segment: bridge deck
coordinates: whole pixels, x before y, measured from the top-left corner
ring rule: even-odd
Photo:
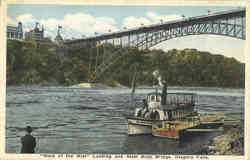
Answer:
[[[226,17],[245,17],[245,9],[241,9],[239,10],[233,10],[220,12],[216,12],[208,15],[197,16],[188,18],[182,18],[184,19],[170,21],[163,23],[156,24],[140,27],[127,30],[123,31],[116,32],[103,34],[98,36],[88,37],[74,40],[66,41],[65,40],[64,44],[72,44],[81,42],[98,41],[104,40],[108,39],[119,38],[123,36],[127,36],[135,34],[143,33],[148,31],[157,30],[163,29],[169,27],[183,25],[191,23],[201,23],[205,21],[209,21],[213,20],[222,19]]]

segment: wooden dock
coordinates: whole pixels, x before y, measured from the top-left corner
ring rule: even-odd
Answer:
[[[153,124],[153,132],[152,132],[154,136],[170,138],[176,139],[180,139],[180,132],[184,131],[185,132],[223,132],[225,128],[229,126],[231,127],[235,125],[239,124],[240,121],[232,118],[233,117],[228,117],[224,114],[206,114],[200,116],[199,119],[191,120],[182,120],[170,121],[166,121],[159,126],[161,126],[160,128],[157,124]]]
[[[184,131],[191,132],[220,132],[225,130],[223,128],[213,129],[206,129],[199,128],[195,129],[187,129]]]

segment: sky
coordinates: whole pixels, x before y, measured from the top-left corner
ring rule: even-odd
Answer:
[[[80,38],[83,36],[93,36],[96,31],[99,34],[118,31],[122,31],[124,27],[129,28],[139,27],[142,23],[145,25],[157,24],[162,20],[165,22],[173,20],[181,19],[183,14],[186,17],[190,17],[202,15],[207,15],[209,9],[212,12],[226,11],[239,8],[238,6],[232,7],[199,6],[119,6],[98,6],[90,5],[92,6],[82,5],[41,5],[33,4],[35,5],[23,4],[9,4],[7,12],[7,23],[10,25],[17,25],[18,22],[22,22],[24,31],[28,31],[34,28],[36,22],[39,22],[40,28],[43,24],[45,31],[45,36],[50,37],[54,39],[57,33],[57,29],[58,25],[62,26],[61,34],[65,39]],[[189,36],[177,38],[163,42],[155,46],[156,49],[170,50],[174,48],[178,49],[193,48],[203,51],[207,51],[216,54],[221,54],[228,57],[233,57],[242,62],[245,62],[244,56],[245,46],[245,41],[224,36],[208,35],[195,35],[193,36]]]

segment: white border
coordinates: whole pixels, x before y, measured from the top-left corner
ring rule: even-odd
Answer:
[[[56,154],[56,158],[45,158],[38,154],[31,155],[23,154],[6,154],[5,151],[5,117],[6,81],[6,24],[7,4],[45,4],[80,5],[113,5],[118,6],[122,5],[124,6],[128,5],[137,6],[196,6],[235,6],[237,5],[246,7],[246,49],[245,54],[249,53],[249,29],[250,25],[249,16],[250,15],[249,6],[250,2],[244,1],[218,1],[213,0],[209,1],[202,1],[204,0],[196,1],[190,1],[178,0],[174,1],[166,0],[107,0],[50,0],[0,0],[0,36],[1,34],[0,41],[0,86],[1,90],[0,95],[0,145],[0,159],[23,159],[27,160],[32,159],[68,159],[87,159],[85,158],[58,158]],[[245,156],[208,156],[207,155],[208,159],[217,160],[250,160],[250,148],[249,144],[250,140],[249,134],[250,128],[249,119],[250,108],[248,107],[250,103],[249,100],[250,100],[249,87],[250,75],[248,74],[250,70],[249,65],[250,58],[246,54],[245,56],[246,67],[245,82],[245,141]],[[194,159],[202,159],[195,156],[194,156]],[[133,158],[121,158],[124,159],[135,159]],[[175,159],[173,155],[171,159]],[[87,158],[90,159],[96,159],[94,158]],[[111,159],[117,159],[112,157]],[[142,158],[146,160],[148,158]]]

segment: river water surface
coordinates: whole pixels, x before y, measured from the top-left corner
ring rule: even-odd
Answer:
[[[152,135],[138,136],[127,136],[127,123],[126,116],[133,114],[134,110],[130,105],[130,90],[118,88],[104,89],[89,89],[79,88],[57,87],[23,86],[13,86],[7,87],[6,102],[6,153],[20,153],[21,144],[19,139],[25,134],[24,130],[26,125],[31,125],[34,129],[33,134],[37,140],[37,144],[36,153],[93,153],[150,154],[196,154],[215,135],[210,133],[187,136],[184,141],[180,142],[151,136]],[[197,105],[199,113],[216,113],[220,112],[227,113],[231,113],[243,115],[244,111],[244,89],[199,88],[169,87],[168,92],[189,92],[198,94],[198,101]],[[136,98],[144,98],[150,92],[154,91],[154,89],[136,89]]]

